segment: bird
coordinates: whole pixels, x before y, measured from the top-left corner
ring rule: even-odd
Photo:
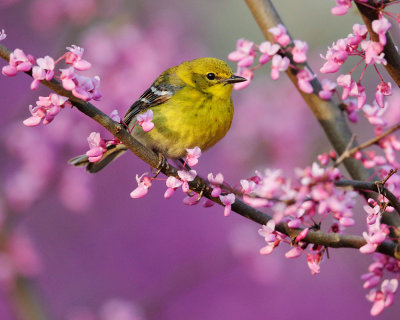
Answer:
[[[216,58],[206,57],[189,61],[185,61],[164,71],[127,111],[122,122],[136,139],[145,146],[163,157],[173,159],[183,159],[187,153],[186,149],[197,147],[203,152],[213,146],[224,137],[230,128],[233,116],[234,109],[231,97],[234,84],[248,80],[243,77],[235,75],[229,65],[225,62]],[[107,150],[99,161],[90,163],[87,155],[78,156],[68,161],[75,166],[85,166],[87,171],[94,173],[99,171],[128,150],[124,144],[108,145]],[[154,128],[146,133],[140,126],[136,125],[136,116],[145,112],[152,109]]]

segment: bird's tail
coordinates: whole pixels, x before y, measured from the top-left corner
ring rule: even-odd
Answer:
[[[71,164],[75,166],[85,166],[87,171],[91,173],[95,173],[99,171],[121,155],[127,151],[126,145],[120,144],[118,145],[111,145],[107,146],[107,150],[99,161],[95,162],[90,162],[86,154],[78,156],[73,158],[68,161]]]

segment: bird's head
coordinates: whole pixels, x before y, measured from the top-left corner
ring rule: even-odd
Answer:
[[[222,98],[229,98],[232,92],[233,84],[239,82],[245,81],[248,79],[234,75],[232,69],[224,61],[214,58],[200,58],[194,60],[185,62],[178,66],[177,73],[178,77],[187,84],[205,93]]]

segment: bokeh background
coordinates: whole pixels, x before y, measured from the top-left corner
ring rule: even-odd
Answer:
[[[0,320],[17,320],[18,311],[13,306],[16,274],[28,279],[31,293],[47,319],[74,320],[271,319],[368,319],[371,305],[366,299],[360,275],[366,272],[371,258],[349,249],[329,250],[330,258],[324,261],[319,275],[311,276],[304,257],[288,261],[282,254],[290,248],[282,246],[269,256],[260,256],[259,251],[265,241],[257,235],[258,225],[234,214],[224,218],[222,207],[185,206],[182,202],[183,194],[178,192],[169,200],[164,200],[165,182],[154,183],[147,198],[133,200],[128,195],[136,186],[135,175],[150,171],[148,166],[129,153],[95,176],[67,165],[68,159],[88,149],[86,138],[91,131],[104,131],[76,110],[63,110],[51,125],[32,128],[23,127],[22,120],[29,117],[28,104],[34,104],[38,95],[49,95],[45,87],[33,92],[28,89],[31,79],[20,73],[16,78],[0,77],[0,189],[0,218],[3,231],[0,259]],[[4,28],[8,36],[3,43],[11,49],[20,48],[36,57],[60,56],[68,45],[74,44],[85,47],[85,57],[94,66],[87,74],[100,76],[103,100],[95,104],[107,113],[117,108],[122,114],[164,69],[181,62],[203,56],[211,56],[226,60],[228,53],[234,50],[237,38],[244,37],[259,43],[262,37],[244,2],[239,0],[133,1],[1,0],[0,5],[0,29]],[[201,157],[197,170],[201,175],[222,172],[231,185],[253,174],[255,169],[281,168],[287,176],[293,175],[293,169],[311,164],[319,153],[329,151],[330,147],[318,124],[292,85],[284,76],[277,83],[269,79],[268,67],[256,71],[255,81],[247,89],[234,93],[235,115],[231,130],[219,144]],[[342,18],[329,14],[334,1],[301,1],[279,0],[275,5],[293,37],[307,41],[310,47],[309,58],[312,68],[317,72],[324,62],[319,56],[333,41],[350,33],[352,24],[361,20],[354,10]],[[396,303],[382,314],[385,319],[394,319],[400,313],[400,302]],[[362,226],[348,230],[360,234],[364,224],[364,213],[358,212],[356,219]]]

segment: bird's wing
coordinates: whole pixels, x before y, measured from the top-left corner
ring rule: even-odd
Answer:
[[[134,102],[125,115],[124,120],[125,124],[129,125],[133,118],[138,114],[148,109],[166,102],[179,90],[183,87],[182,81],[176,79],[176,75],[170,69],[165,72],[153,83],[151,87],[144,92],[136,102]]]

